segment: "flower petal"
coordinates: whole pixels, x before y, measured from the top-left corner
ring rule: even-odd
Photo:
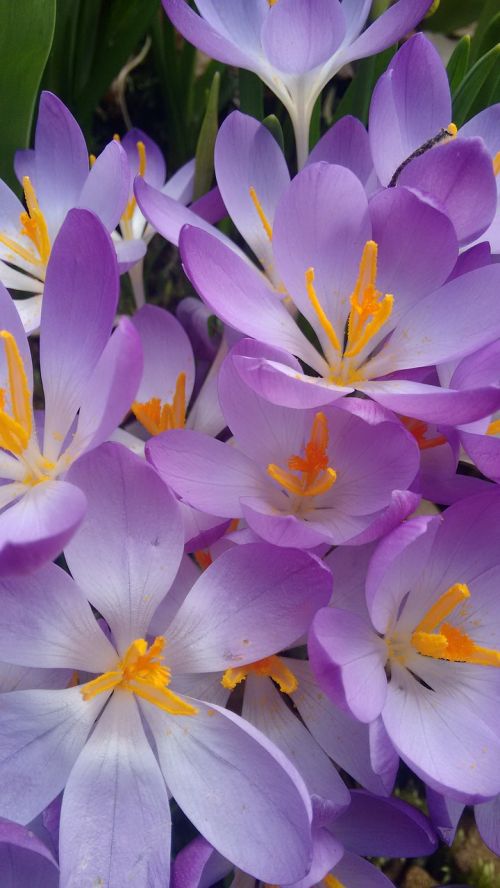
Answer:
[[[113,140],[106,146],[93,165],[78,199],[77,206],[91,211],[96,214],[107,230],[111,232],[117,225],[124,210],[128,199],[130,180],[129,168],[125,151],[119,143]]]
[[[340,3],[336,0],[318,0],[313,4],[305,0],[281,0],[278,4],[272,5],[265,19],[262,30],[262,45],[269,62],[280,71],[300,75],[327,61],[341,44],[345,34],[345,21]]]

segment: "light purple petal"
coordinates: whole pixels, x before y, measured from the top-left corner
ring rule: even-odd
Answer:
[[[142,177],[137,177],[134,183],[134,191],[138,205],[145,217],[155,230],[171,243],[178,246],[180,231],[184,225],[193,225],[209,232],[229,244],[229,240],[211,224],[191,209],[186,207],[180,202],[163,191],[156,189],[146,183]],[[183,4],[184,0],[180,0]]]
[[[135,700],[125,693],[115,692],[109,702],[71,772],[64,794],[61,815],[60,846],[61,880],[62,885],[104,884],[109,888],[123,888],[128,884],[159,886],[168,884],[170,856],[170,813],[167,791],[157,762],[145,734]]]
[[[291,180],[283,153],[269,130],[253,118],[235,111],[222,124],[217,138],[214,157],[217,180],[222,199],[232,220],[268,273],[272,273],[273,257],[272,244],[265,230],[250,195],[250,189],[253,188],[268,222],[272,229],[276,205]]]
[[[408,417],[412,417],[436,424],[457,425],[471,422],[489,415],[499,408],[500,390],[496,385],[485,388],[456,391],[422,383],[403,380],[381,380],[358,384],[358,389],[368,395],[387,408]],[[429,326],[429,332],[433,327]]]
[[[147,402],[154,397],[160,398],[163,403],[172,403],[178,378],[181,372],[186,375],[186,404],[189,404],[194,384],[195,369],[193,350],[187,335],[179,322],[170,312],[155,305],[147,305],[134,315],[132,321],[139,334],[144,354],[144,366],[142,378],[135,400],[141,403]]]
[[[109,236],[97,218],[87,210],[71,210],[54,245],[48,266],[42,309],[40,345],[40,360],[46,407],[45,440],[44,453],[49,459],[58,454],[61,445],[53,437],[55,433],[64,439],[80,405],[89,379],[110,335],[118,301],[118,277],[115,252]]]
[[[226,36],[237,47],[243,47],[251,54],[261,53],[261,30],[269,10],[265,0],[255,0],[250,5],[244,0],[197,0],[196,6],[205,20],[220,33]]]
[[[274,4],[266,17],[262,30],[262,46],[269,62],[277,69],[292,74],[300,75],[327,61],[341,44],[345,34],[345,22],[341,6],[338,0],[315,0],[314,5],[307,0],[280,0],[280,4]]]
[[[47,220],[51,237],[55,237],[69,209],[78,205],[78,199],[89,172],[89,158],[83,134],[77,122],[63,103],[52,93],[45,91],[41,95],[35,135],[35,155],[37,196],[41,209]]]
[[[1,815],[27,824],[48,805],[63,788],[99,712],[106,703],[106,695],[99,695],[96,699],[85,702],[77,686],[64,690],[29,690],[0,695],[0,771],[2,786],[0,805]]]
[[[113,241],[118,262],[118,269],[120,275],[125,273],[144,257],[147,249],[146,244],[142,239],[117,239]]]
[[[133,128],[126,133],[121,142],[122,147],[126,153],[132,179],[139,173],[139,156],[137,146],[137,142],[141,142],[145,145],[146,161],[146,166],[144,176],[145,181],[157,188],[163,188],[166,178],[166,164],[162,153],[156,142],[152,139],[143,131],[137,128]]]
[[[420,191],[434,199],[437,206],[444,209],[453,223],[460,243],[470,243],[480,236],[492,222],[497,206],[497,195],[495,179],[490,155],[481,139],[464,139],[459,137],[445,144],[440,145],[412,160],[402,172],[398,180],[398,185],[403,185]]]
[[[8,662],[25,666],[76,669],[92,672],[105,672],[115,667],[117,657],[116,652],[100,628],[83,594],[65,571],[53,564],[49,564],[26,577],[5,579],[0,582],[0,645],[3,658]]]
[[[29,573],[59,555],[80,524],[86,508],[86,499],[82,492],[71,483],[56,480],[44,482],[34,486],[18,501],[0,514],[0,576]]]
[[[368,861],[358,856],[346,851],[338,864],[336,864],[332,871],[333,877],[339,880],[341,884],[348,885],[362,885],[371,888],[391,888],[394,883],[377,868]]]
[[[117,225],[125,208],[128,198],[130,177],[126,153],[120,144],[114,140],[108,144],[97,158],[89,173],[76,205],[81,208],[89,210],[95,213],[108,231],[112,231]]]
[[[240,497],[252,496],[267,489],[268,481],[264,471],[246,456],[230,446],[193,430],[173,430],[161,434],[150,440],[146,446],[146,456],[164,480],[183,501],[200,510],[227,518],[241,517]]]
[[[189,593],[172,623],[166,630],[168,658],[174,672],[211,672],[253,662],[291,645],[306,631],[315,612],[331,596],[331,573],[316,558],[297,550],[277,550],[269,544],[253,543],[228,549],[220,555],[200,577]],[[306,599],[303,593],[305,587],[309,591]]]
[[[20,149],[15,152],[14,157],[14,168],[17,179],[22,186],[23,176],[28,175],[36,190],[37,186],[36,179],[36,166],[35,153],[34,149]]]
[[[155,738],[161,767],[174,798],[191,822],[218,851],[246,872],[250,871],[264,882],[287,884],[302,878],[310,867],[312,851],[310,834],[311,808],[306,788],[293,767],[276,747],[244,720],[231,712],[193,700],[199,712],[186,723],[186,717],[173,717],[148,704],[141,704]]]
[[[251,67],[250,57],[244,51],[240,51],[237,44],[228,39],[220,33],[206,21],[195,13],[184,0],[162,0],[165,11],[172,22],[184,37],[208,55],[227,64],[246,68]]]
[[[366,723],[373,721],[382,711],[387,691],[387,680],[384,669],[388,654],[385,642],[376,635],[370,625],[357,615],[337,608],[324,608],[316,614],[311,627],[308,643],[310,662],[319,684],[337,705],[350,710],[355,717]]]
[[[74,436],[65,454],[70,457],[75,456],[90,448],[94,448],[108,439],[128,413],[137,391],[143,367],[143,354],[139,336],[132,322],[127,318],[122,318],[105,347],[89,379],[83,395]]]
[[[421,21],[431,4],[432,0],[399,0],[371,24],[369,28],[348,47],[342,58],[343,63],[354,60],[374,55],[390,46],[411,30]]]
[[[388,184],[396,170],[414,151],[449,125],[452,120],[450,90],[445,68],[436,50],[428,39],[420,32],[404,44],[393,59],[388,70],[379,80],[373,94],[370,110],[369,131],[373,159],[379,178],[384,185]]]
[[[232,869],[232,864],[224,858],[201,836],[197,837],[183,847],[177,855],[172,865],[171,888],[209,888],[220,879],[229,874]]]
[[[362,123],[356,118],[347,114],[331,127],[318,142],[311,152],[308,159],[307,164],[317,163],[322,161],[346,167],[354,173],[365,187],[373,172],[373,165],[368,134]]]
[[[442,795],[434,790],[427,787],[426,792],[426,799],[430,818],[440,837],[445,842],[450,846],[453,842],[455,837],[457,828],[465,806],[464,804],[448,797]],[[486,806],[491,803],[485,803]]]
[[[177,572],[183,551],[183,533],[181,517],[176,502],[166,487],[160,483],[152,468],[120,445],[107,444],[80,459],[71,469],[71,478],[86,494],[88,505],[86,516],[79,533],[65,551],[67,562],[77,583],[108,623],[121,654],[134,639],[144,636],[156,608],[168,590]]]

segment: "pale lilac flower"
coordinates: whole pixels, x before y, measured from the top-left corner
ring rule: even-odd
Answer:
[[[0,281],[12,289],[38,294],[15,302],[27,332],[31,333],[38,329],[47,267],[53,244],[69,210],[76,207],[92,210],[110,233],[115,228],[125,207],[129,186],[129,171],[125,151],[115,142],[109,143],[89,171],[89,158],[83,134],[77,122],[61,101],[49,92],[42,92],[33,148],[17,152],[15,159],[16,174],[24,189],[26,208],[4,182],[0,182]],[[139,250],[122,257],[118,247],[119,271],[124,271],[142,256],[145,248],[140,243]]]
[[[286,883],[304,877],[311,863],[311,806],[306,787],[292,765],[262,734],[232,713],[185,693],[193,677],[224,670],[242,661],[250,650],[257,660],[287,645],[304,631],[317,607],[330,596],[330,573],[311,555],[290,550],[282,554],[264,544],[235,547],[221,555],[193,586],[164,634],[148,638],[149,623],[175,577],[183,551],[182,520],[175,500],[148,465],[117,444],[106,444],[74,465],[69,478],[83,489],[89,505],[81,530],[64,552],[74,579],[52,564],[20,582],[14,578],[1,583],[0,634],[2,655],[11,662],[50,668],[68,666],[83,673],[80,685],[57,691],[25,691],[0,695],[0,769],[3,788],[0,811],[26,823],[64,788],[60,832],[61,885],[66,888],[83,878],[106,879],[110,888],[121,888],[130,880],[159,887],[168,884],[169,852],[169,811],[167,787],[193,824],[222,854],[267,883]],[[110,631],[109,640],[94,618],[87,597],[106,621]],[[149,742],[153,736],[158,760]]]
[[[118,276],[115,252],[108,234],[94,214],[85,210],[70,210],[54,245],[47,269],[40,341],[40,364],[46,412],[40,417],[33,410],[33,370],[28,341],[14,304],[4,287],[0,289],[0,336],[2,347],[0,370],[2,397],[0,409],[0,506],[0,574],[27,572],[56,557],[75,531],[85,511],[85,497],[80,489],[64,479],[68,469],[81,454],[106,440],[127,413],[136,392],[142,370],[142,356],[139,338],[131,322],[124,318],[110,338],[118,300]]]
[[[210,56],[228,64],[254,71],[285,105],[291,117],[296,139],[299,168],[304,164],[308,154],[310,121],[315,102],[324,87],[341,67],[352,61],[373,55],[390,46],[416,25],[428,10],[431,0],[400,0],[382,15],[362,33],[370,12],[371,0],[317,0],[313,3],[308,0],[197,0],[198,16],[184,0],[162,0],[165,10],[176,27],[184,37]]]
[[[335,702],[367,724],[380,717],[391,742],[404,761],[431,787],[458,800],[480,803],[499,792],[500,778],[497,765],[500,748],[498,736],[498,708],[500,697],[500,626],[498,618],[500,562],[498,539],[500,500],[498,489],[451,505],[442,518],[418,518],[410,520],[380,542],[368,567],[352,565],[350,607],[346,610],[344,594],[342,604],[317,612],[309,637],[309,656],[319,683]]]

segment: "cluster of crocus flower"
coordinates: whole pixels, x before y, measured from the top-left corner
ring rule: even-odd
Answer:
[[[448,83],[437,53],[421,33],[404,43],[373,91],[368,132],[356,118],[342,118],[309,153],[309,120],[320,89],[346,62],[377,53],[416,26],[431,0],[399,0],[365,30],[371,0],[197,0],[198,15],[184,0],[164,0],[165,9],[184,36],[219,60],[254,70],[288,108],[296,133],[300,172],[291,177],[282,149],[266,126],[236,110],[222,123],[215,148],[216,189],[193,203],[194,161],[168,179],[160,148],[144,133],[135,129],[90,159],[79,125],[55,95],[41,97],[34,149],[17,153],[16,164],[26,207],[0,182],[0,881],[16,888],[206,888],[222,884],[240,888],[382,888],[393,883],[367,857],[425,856],[453,837],[463,806],[473,803],[479,828],[489,846],[500,854],[500,489],[500,276],[499,253],[500,106],[489,108],[458,130],[453,123]],[[179,247],[183,267],[198,296],[181,301],[176,315],[148,301],[142,261],[155,232]],[[429,817],[392,794],[400,762],[427,788]],[[130,317],[117,317],[120,273],[129,272],[139,311]],[[226,211],[239,235],[232,239],[216,226]],[[460,456],[477,467],[473,477],[456,472]],[[213,314],[221,321],[217,336],[210,335]]]

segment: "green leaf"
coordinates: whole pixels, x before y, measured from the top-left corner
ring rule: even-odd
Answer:
[[[499,43],[500,43],[500,10],[491,20],[483,35],[480,46],[478,55],[481,57],[493,47]]]
[[[477,20],[482,11],[485,0],[441,0],[439,7],[435,13],[424,19],[422,25],[424,29],[436,32],[441,32],[446,34],[466,26]]]
[[[453,117],[454,121],[459,127],[470,117],[477,99],[482,89],[500,61],[500,44],[493,48],[480,59],[469,71],[461,83],[453,98]]]
[[[263,86],[262,82],[258,76],[252,72],[241,69],[239,71],[239,85],[240,109],[242,112],[252,116],[261,121],[264,115]]]
[[[283,153],[284,151],[284,136],[281,124],[276,115],[272,114],[266,117],[262,122],[265,127],[269,130],[275,139]]]
[[[214,171],[214,149],[218,128],[218,110],[220,79],[220,73],[216,72],[213,78],[207,101],[206,110],[201,128],[196,150],[194,190],[194,199],[201,197],[211,188]]]
[[[480,15],[477,24],[471,43],[471,62],[474,62],[484,54],[483,46],[483,42],[492,20],[496,15],[498,11],[498,0],[483,0],[483,7]]]
[[[13,170],[13,158],[15,150],[25,148],[29,145],[30,135],[35,103],[43,71],[49,54],[54,32],[55,18],[55,0],[4,0],[0,4],[0,57],[2,61],[2,88],[0,92],[0,118],[3,122],[0,138],[0,177],[15,188],[16,182]]]
[[[447,73],[452,95],[456,93],[459,86],[464,78],[467,71],[469,61],[471,40],[470,35],[465,35],[457,44],[449,61],[447,67]]]

